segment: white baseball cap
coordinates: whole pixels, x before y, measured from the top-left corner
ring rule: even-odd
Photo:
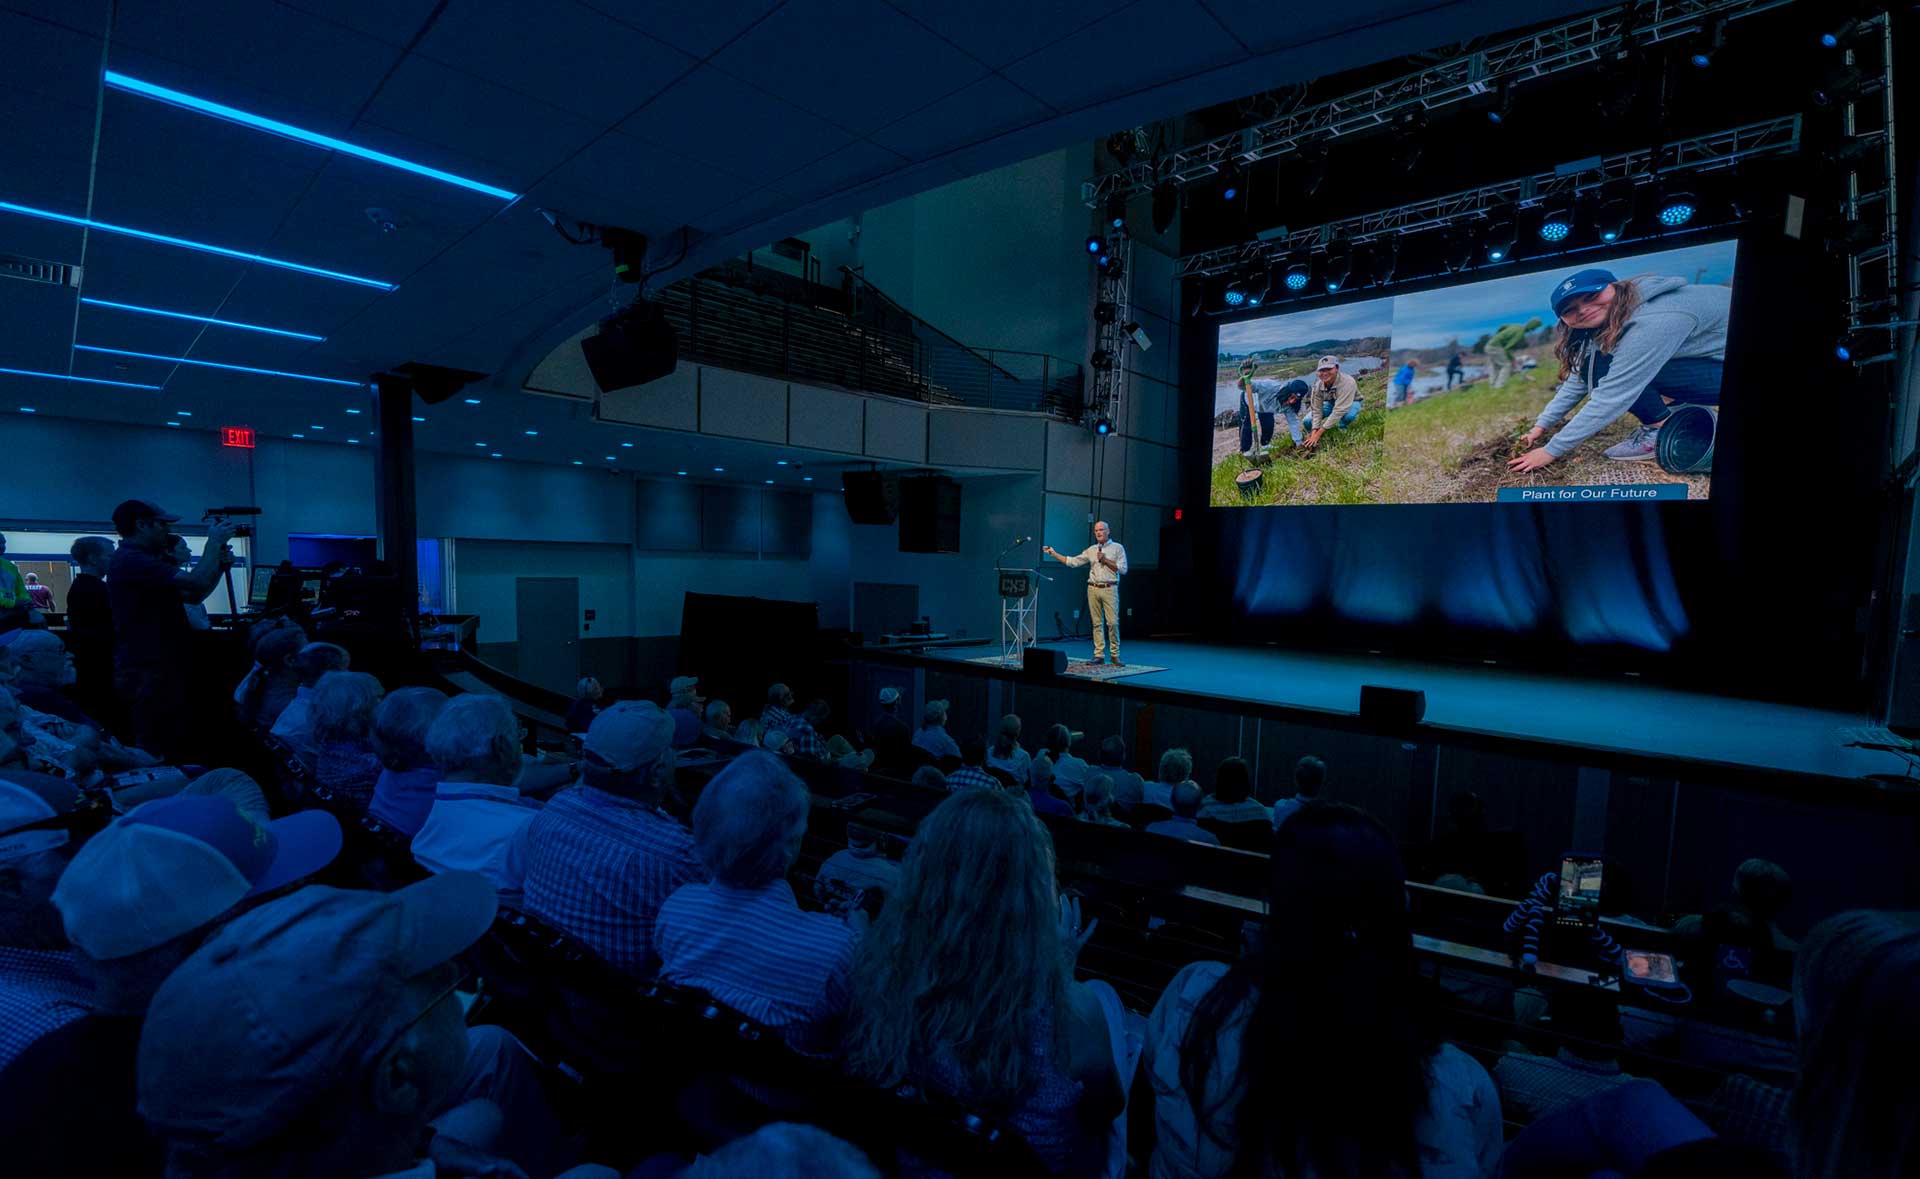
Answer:
[[[881,689],[878,696],[879,702],[884,705],[897,703],[902,695],[897,687],[888,686]]]
[[[1338,368],[1340,364],[1339,358],[1332,356],[1323,356],[1319,361],[1316,368],[1322,370],[1329,368]]]

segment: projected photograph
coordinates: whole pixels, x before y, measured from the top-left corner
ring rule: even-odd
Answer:
[[[1619,502],[1708,498],[1737,243],[1726,242],[1636,255],[1398,296],[1393,301],[1385,455],[1375,502]]]
[[[1209,502],[1216,507],[1379,503],[1385,448],[1387,367],[1392,325],[1391,298],[1259,318],[1222,326],[1217,347]]]

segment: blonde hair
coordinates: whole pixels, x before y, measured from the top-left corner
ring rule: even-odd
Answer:
[[[1035,1079],[1035,1038],[1049,1023],[1057,1039],[1065,1023],[1068,970],[1060,933],[1053,848],[1050,836],[1021,795],[975,789],[952,795],[922,821],[904,859],[900,883],[858,951],[851,978],[853,995],[844,1046],[851,1070],[885,1087],[900,1084],[936,1058],[951,1059],[963,1081],[962,1100],[1007,1104],[1024,1094]]]

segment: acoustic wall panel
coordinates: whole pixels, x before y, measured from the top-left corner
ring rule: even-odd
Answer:
[[[863,399],[853,394],[795,383],[789,385],[788,420],[789,434],[787,440],[794,446],[851,454],[861,454]]]
[[[912,403],[875,397],[862,399],[865,406],[864,453],[871,457],[920,464],[927,462],[927,408]]]

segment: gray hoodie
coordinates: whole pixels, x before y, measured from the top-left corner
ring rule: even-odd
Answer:
[[[1549,430],[1585,398],[1589,399],[1569,423],[1545,443],[1545,450],[1560,459],[1625,413],[1670,358],[1701,358],[1724,360],[1731,293],[1727,286],[1696,286],[1674,276],[1635,280],[1643,302],[1631,318],[1609,361],[1595,376],[1597,350],[1589,347],[1579,370],[1570,375],[1536,419],[1537,426]]]

